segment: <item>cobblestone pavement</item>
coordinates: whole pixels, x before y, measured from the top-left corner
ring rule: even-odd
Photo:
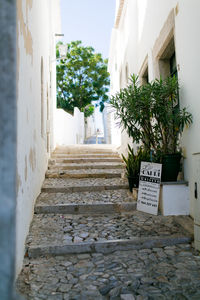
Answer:
[[[52,188],[50,187],[62,188],[74,186],[77,187],[84,186],[82,187],[88,186],[92,187],[99,186],[112,186],[123,185],[127,187],[128,187],[127,182],[127,180],[118,178],[107,179],[101,178],[82,178],[78,180],[69,178],[70,179],[56,178],[49,178],[44,180],[43,188]]]
[[[117,152],[111,152],[113,153],[109,152],[110,153],[106,152],[108,153],[92,153],[94,154],[89,153],[79,154],[81,153],[77,154],[78,153],[68,154],[66,156],[66,153],[58,153],[52,154],[51,158],[67,158],[65,157],[70,158],[68,157],[77,158],[86,158],[95,157],[104,158],[109,157],[107,158],[113,157],[117,157],[119,160],[119,156]]]
[[[108,163],[122,163],[122,161],[120,157],[110,156],[112,157],[105,157],[107,158],[99,157],[87,157],[79,158],[75,157],[59,158],[50,159],[50,165],[54,165],[58,163],[62,163],[66,164],[71,163],[87,163],[91,162],[95,163],[99,162],[98,163],[110,162]]]
[[[72,255],[52,257],[43,257],[36,260],[32,259],[25,259],[23,271],[17,283],[18,288],[26,297],[26,299],[53,299],[57,300],[62,299],[86,300],[103,299],[145,300],[149,299],[177,299],[200,300],[200,257],[191,248],[189,244],[160,248],[126,251],[118,251],[112,254],[107,255],[99,254],[88,254]]]
[[[75,177],[82,176],[89,176],[94,178],[95,176],[98,177],[102,177],[106,178],[111,177],[111,178],[116,177],[121,177],[121,170],[116,169],[106,170],[106,172],[103,168],[103,170],[99,169],[81,169],[69,170],[65,170],[59,169],[61,170],[48,170],[46,173],[46,177],[50,177],[54,178],[59,177],[69,177],[69,178],[73,176]]]
[[[128,190],[122,190],[118,189],[120,190],[107,190],[103,191],[103,193],[93,191],[89,192],[76,193],[41,193],[39,197],[38,198],[36,205],[47,205],[70,204],[81,204],[88,203],[86,204],[104,203],[104,204],[108,203],[112,203],[129,202],[133,201],[133,199],[127,191]]]
[[[107,162],[100,163],[96,162],[95,164],[93,163],[88,163],[88,162],[83,164],[77,163],[57,163],[48,167],[52,170],[56,169],[60,169],[64,170],[67,169],[71,169],[71,171],[74,169],[110,169],[112,170],[116,168],[124,168],[124,166],[122,163],[114,162],[115,163]]]
[[[60,146],[56,148],[52,155],[62,154],[67,155],[82,154],[80,155],[89,154],[91,155],[96,154],[112,154],[117,152],[116,147],[112,145],[107,145],[91,145],[90,146],[86,145],[76,145]]]
[[[184,235],[184,230],[180,225],[176,223],[176,218],[174,217],[153,216],[136,211],[131,214],[122,214],[90,216],[80,215],[69,215],[49,214],[47,215],[43,214],[35,215],[26,244],[33,246],[40,245],[42,246],[47,245],[59,245],[64,244],[85,242],[102,241],[124,239],[130,239],[134,237],[170,236],[174,234]]]
[[[28,300],[48,299],[53,300],[99,300],[103,299],[118,300],[149,300],[153,299],[200,300],[200,256],[187,241],[192,237],[186,230],[185,224],[190,227],[191,221],[189,217],[173,217],[153,216],[133,210],[134,201],[128,189],[127,180],[119,178],[55,178],[57,174],[51,178],[45,179],[42,192],[37,201],[35,206],[51,207],[51,213],[43,212],[36,210],[31,227],[26,243],[27,248],[36,246],[45,247],[47,252],[37,252],[38,257],[34,258],[33,252],[27,250],[22,271],[16,282],[18,292]],[[94,146],[74,147],[63,147],[55,152],[54,157],[58,153],[63,157],[65,152],[72,156],[74,150],[78,158],[83,153],[89,155],[98,153],[112,153],[110,147],[103,149],[98,145],[96,149]],[[94,209],[84,215],[78,214],[61,213],[56,210],[56,206],[64,209],[63,204],[68,207],[73,204],[83,205],[87,211],[89,203]],[[110,214],[96,214],[96,205],[103,206],[103,212],[111,205],[126,203],[131,210],[127,213],[111,210]],[[75,164],[60,163],[56,165],[49,164],[50,172],[58,172],[67,166],[71,166],[70,173],[79,173],[82,162],[81,160]],[[109,172],[114,175],[120,170],[111,171],[110,162],[104,161],[103,154],[99,160],[92,165],[103,165],[102,169],[95,169],[94,174]],[[68,245],[82,254],[74,254],[62,255],[58,252],[52,252],[48,250],[60,245]],[[130,241],[135,239],[139,240],[146,239],[150,241],[148,245],[144,242],[139,250],[131,250],[125,245]],[[100,248],[95,247],[96,243],[113,245],[109,254],[98,253]],[[181,239],[173,241],[173,246],[169,245],[169,237],[175,236],[187,237],[183,239],[186,244],[177,244]],[[151,240],[161,237],[166,238],[164,244],[158,239],[155,247]],[[83,246],[91,241],[92,246],[88,254]],[[116,247],[115,241],[126,242],[122,248]]]

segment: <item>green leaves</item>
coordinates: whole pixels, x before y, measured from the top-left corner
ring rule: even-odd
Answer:
[[[94,108],[95,110],[94,105],[91,104],[87,106],[84,108],[84,114],[86,118],[90,116],[94,113]]]
[[[128,145],[128,154],[127,159],[122,153],[122,157],[126,165],[126,173],[127,177],[135,177],[139,176],[140,168],[141,161],[150,161],[150,153],[142,147],[140,147],[136,153],[135,155],[134,150],[134,149],[129,146],[131,145]]]
[[[157,79],[150,83],[141,86],[137,76],[132,75],[130,79],[131,84],[125,88],[120,90],[115,96],[111,97],[110,103],[115,109],[117,118],[119,118],[121,126],[126,130],[134,142],[143,144],[145,149],[151,150],[152,149],[157,153],[164,153],[162,154],[175,153],[177,150],[180,135],[183,131],[185,126],[189,126],[192,122],[192,115],[186,111],[186,108],[180,109],[178,105],[179,89],[179,84],[176,77],[169,77],[164,80],[160,79],[160,80]]]
[[[152,130],[150,124],[152,116],[151,113],[151,102],[150,97],[151,91],[149,85],[144,86],[140,86],[139,83],[138,76],[132,75],[130,79],[131,84],[127,87],[119,91],[115,96],[111,97],[110,102],[112,106],[116,109],[116,113],[117,117],[121,120],[120,122],[122,127],[127,130],[129,136],[133,138],[136,143],[140,143],[142,141],[145,147],[149,148],[150,144],[154,144],[153,137],[151,130]]]
[[[87,47],[83,46],[81,41],[72,41],[68,46],[68,51],[66,59],[62,59],[57,65],[57,106],[63,109],[72,114],[73,114],[74,107],[78,107],[81,111],[85,111],[85,115],[88,115],[88,111],[92,112],[92,110],[88,110],[89,105],[94,101],[98,101],[100,108],[101,112],[104,107],[104,102],[108,101],[108,97],[107,95],[109,83],[109,74],[107,71],[107,61],[102,58],[101,54],[95,53],[93,47]],[[59,57],[58,42],[57,47],[57,52],[56,50],[57,57]],[[83,109],[87,106],[87,110]]]

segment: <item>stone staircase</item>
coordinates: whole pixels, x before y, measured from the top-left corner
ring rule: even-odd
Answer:
[[[27,241],[27,254],[30,258],[48,254],[59,255],[74,253],[82,253],[95,252],[108,253],[117,250],[139,249],[155,247],[159,245],[169,245],[183,242],[187,242],[191,239],[184,236],[184,231],[179,228],[173,218],[164,218],[160,216],[155,217],[147,215],[142,216],[135,210],[136,204],[131,195],[128,189],[127,179],[121,179],[124,170],[124,166],[122,161],[118,154],[110,149],[96,148],[89,146],[79,146],[78,151],[74,153],[67,148],[63,149],[57,149],[52,155],[43,185],[41,193],[37,200],[35,207],[35,214]],[[100,170],[99,165],[104,167]],[[92,164],[93,168],[88,168]]]
[[[27,292],[25,281],[26,274],[31,275],[28,280],[30,287],[38,285],[34,279],[31,283],[32,274],[39,264],[47,263],[52,270],[56,269],[57,260],[62,260],[62,264],[67,260],[67,256],[72,255],[72,261],[78,259],[84,259],[88,262],[90,255],[107,255],[117,251],[127,251],[128,255],[130,251],[146,251],[159,248],[168,247],[191,242],[192,236],[181,225],[178,218],[174,217],[152,216],[136,211],[136,203],[129,191],[127,180],[122,178],[124,171],[124,166],[120,157],[112,148],[89,145],[85,146],[59,148],[52,154],[41,193],[36,202],[34,216],[26,243],[26,256],[23,269],[18,281],[20,291],[24,294],[31,295],[29,299],[82,299],[77,297],[67,298],[68,292],[59,290],[43,292],[44,298],[35,296],[39,294],[38,289]],[[104,297],[108,292],[92,292],[83,299],[93,299],[98,295],[97,299],[113,299]],[[67,282],[69,291],[74,289],[71,295],[76,295],[77,286]],[[183,217],[182,224],[190,222],[189,217]],[[58,285],[63,281],[61,277]],[[112,298],[116,299],[127,299],[125,298]]]
[[[71,153],[68,148],[63,149],[63,153],[59,148],[54,152],[49,162],[49,166],[46,174],[46,178],[43,185],[41,193],[36,203],[35,209],[35,213],[70,213],[93,213],[97,214],[102,213],[111,213],[125,210],[135,209],[136,204],[128,190],[127,180],[121,179],[124,169],[124,165],[118,154],[110,149],[106,151],[103,149],[95,149],[91,146],[79,146],[79,153]],[[74,152],[74,148],[71,150]]]

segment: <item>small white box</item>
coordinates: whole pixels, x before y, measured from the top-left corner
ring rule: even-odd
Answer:
[[[189,188],[187,182],[182,181],[178,181],[176,182],[170,182],[162,183],[161,185],[160,196],[159,205],[159,209],[164,216],[173,215],[189,215],[190,211],[189,192]]]

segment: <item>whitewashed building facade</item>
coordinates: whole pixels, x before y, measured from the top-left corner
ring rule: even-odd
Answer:
[[[200,40],[198,39],[200,24],[199,12],[200,10],[200,2],[197,0],[169,0],[165,1],[155,0],[116,0],[116,15],[115,22],[112,34],[109,64],[109,71],[111,75],[111,94],[126,86],[130,74],[138,74],[141,82],[150,81],[156,78],[165,77],[171,74],[170,67],[172,60],[176,61],[176,70],[180,83],[180,107],[186,107],[188,111],[192,113],[193,117],[193,124],[188,128],[184,130],[183,136],[181,141],[184,157],[184,174],[185,180],[189,182],[190,198],[190,214],[195,220],[195,230],[196,246],[200,249],[200,141],[199,137],[200,129],[199,75],[200,63]],[[125,152],[127,145],[130,141],[126,133],[122,131],[121,136],[121,152]]]
[[[56,58],[55,54],[56,34],[61,33],[60,12],[60,0],[17,0],[17,7],[17,68],[16,72],[17,80],[16,84],[17,90],[17,178],[16,243],[16,273],[19,272],[23,262],[25,238],[28,232],[33,213],[34,202],[40,192],[47,167],[48,159],[55,146],[53,127],[54,117],[56,110]]]

